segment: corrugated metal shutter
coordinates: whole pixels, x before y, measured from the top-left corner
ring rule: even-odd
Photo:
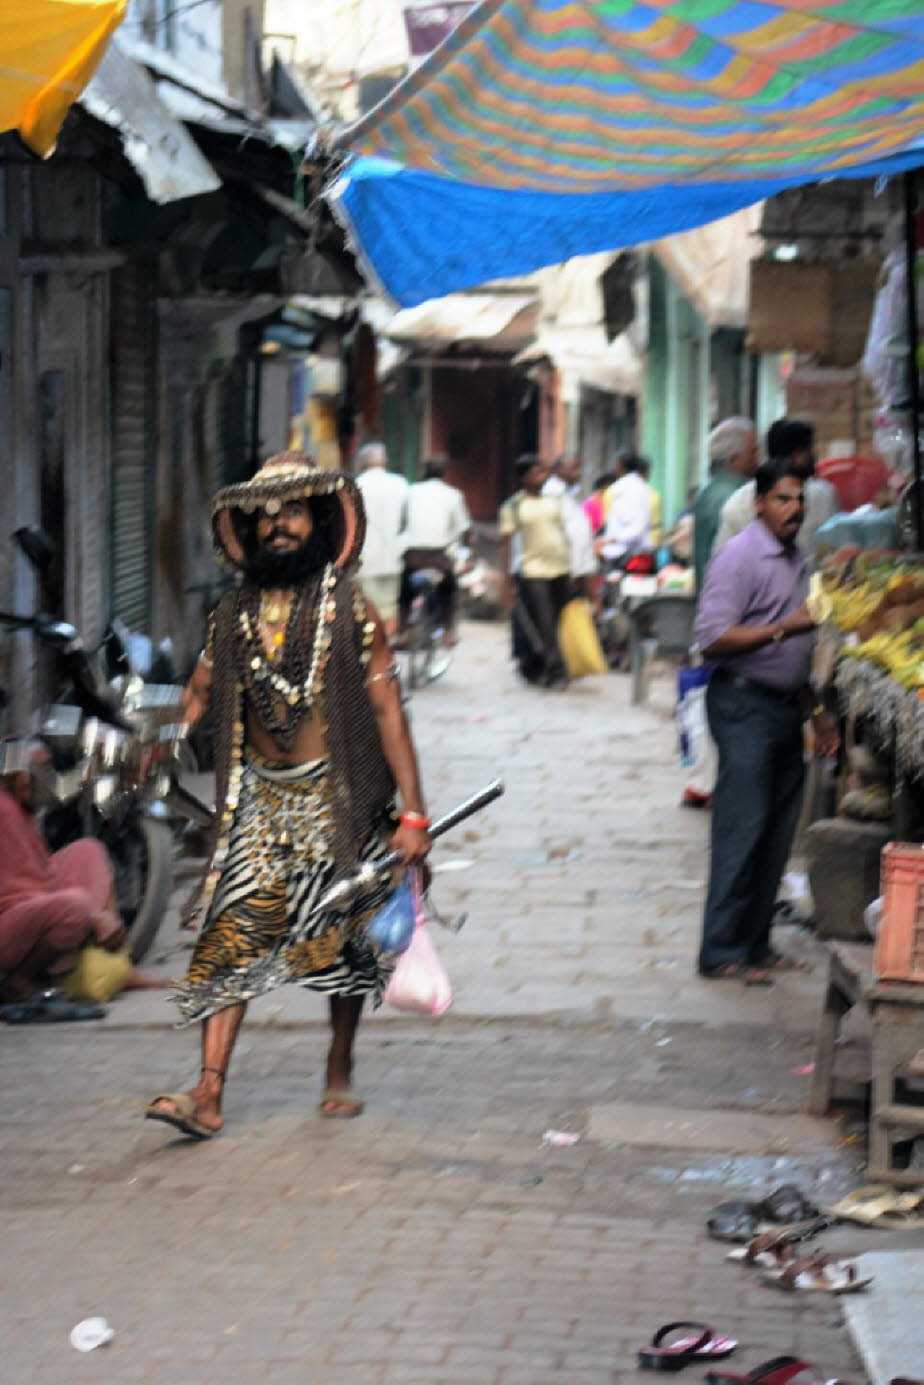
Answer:
[[[132,262],[112,274],[113,407],[112,496],[112,575],[113,613],[133,629],[147,632],[150,627],[152,556],[152,530],[155,488],[155,328],[151,270],[145,263]]]

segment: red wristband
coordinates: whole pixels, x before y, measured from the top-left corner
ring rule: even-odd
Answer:
[[[411,811],[401,813],[400,822],[404,825],[424,830],[428,830],[431,825],[431,819],[422,814]]]

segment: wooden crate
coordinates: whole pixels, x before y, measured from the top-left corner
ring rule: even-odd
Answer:
[[[924,983],[924,846],[911,843],[889,843],[883,849],[881,858],[883,913],[876,939],[874,958],[874,970],[880,979]]]

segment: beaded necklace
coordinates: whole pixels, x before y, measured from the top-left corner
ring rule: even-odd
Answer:
[[[310,595],[305,590],[292,601],[281,641],[277,632],[267,649],[263,636],[260,603],[241,600],[238,611],[244,682],[261,722],[284,749],[291,745],[299,722],[310,713],[323,685],[323,676],[331,644],[331,626],[337,608],[332,593],[335,579],[333,566],[328,564],[319,583],[313,622],[308,627],[309,615],[303,608]],[[311,657],[307,672],[303,674],[306,639],[310,631]]]

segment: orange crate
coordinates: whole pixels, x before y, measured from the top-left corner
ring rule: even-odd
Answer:
[[[874,971],[879,977],[889,980],[924,983],[924,846],[910,843],[888,843],[881,852],[881,874],[883,901],[883,913],[875,944]]]

